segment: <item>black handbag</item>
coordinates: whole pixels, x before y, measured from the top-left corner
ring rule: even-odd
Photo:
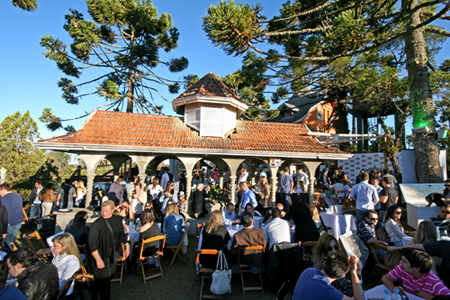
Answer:
[[[117,264],[120,258],[120,253],[113,248],[113,254],[112,258],[111,263],[116,264]],[[105,220],[106,223],[111,233],[112,240],[114,243],[114,236],[113,231],[109,223]]]

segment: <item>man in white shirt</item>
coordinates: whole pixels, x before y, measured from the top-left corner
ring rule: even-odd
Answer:
[[[361,173],[361,182],[353,187],[350,195],[351,199],[356,201],[356,220],[358,224],[364,220],[364,212],[368,210],[373,210],[375,206],[379,201],[378,194],[376,188],[368,183],[369,179],[369,174],[365,173]]]
[[[297,189],[300,187],[299,182],[302,181],[303,181],[305,188],[306,189],[302,192],[304,193],[307,193],[309,184],[310,182],[308,176],[304,171],[303,169],[304,167],[302,166],[297,169],[297,178],[296,185]]]
[[[273,220],[269,223],[263,228],[265,236],[266,241],[269,245],[269,250],[272,249],[273,245],[285,242],[290,244],[290,240],[291,242],[289,225],[288,221],[281,219],[281,211],[277,208],[272,208],[272,214]]]
[[[227,206],[227,209],[226,209],[222,211],[223,219],[223,224],[226,226],[228,226],[234,223],[240,223],[240,220],[236,218],[235,210],[235,206],[231,203],[230,202]]]

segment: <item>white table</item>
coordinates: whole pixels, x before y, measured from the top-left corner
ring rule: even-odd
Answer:
[[[335,214],[323,212],[319,214],[325,225],[333,228],[332,232],[339,241],[339,236],[349,231],[355,231],[357,230],[355,222],[353,215],[347,214]]]
[[[386,289],[387,288],[383,285],[379,285],[369,290],[364,293],[365,299],[370,300],[368,299],[375,298],[382,299],[383,297],[384,289]],[[423,298],[417,296],[406,292],[407,295],[410,300],[423,300]]]

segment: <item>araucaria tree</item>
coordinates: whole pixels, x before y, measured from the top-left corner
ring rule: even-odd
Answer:
[[[27,182],[30,177],[34,175],[44,162],[46,157],[43,151],[35,147],[32,143],[40,139],[36,122],[30,116],[28,111],[23,115],[19,112],[5,118],[0,126],[0,166],[6,168],[6,177],[9,183],[16,189],[21,187],[23,183]]]
[[[102,70],[100,75],[77,84],[67,77],[62,78],[57,82],[63,93],[62,97],[69,104],[78,104],[83,96],[95,94],[104,98],[108,104],[102,106],[107,109],[124,110],[128,112],[138,111],[160,113],[162,106],[158,105],[153,98],[153,93],[160,94],[158,88],[162,85],[167,87],[171,93],[177,93],[179,88],[178,82],[167,79],[155,74],[154,69],[159,65],[166,65],[171,72],[178,72],[187,68],[188,60],[184,57],[172,59],[166,62],[160,61],[159,53],[161,49],[168,52],[177,47],[179,32],[173,25],[171,15],[164,13],[158,16],[157,11],[150,0],[86,0],[91,20],[85,19],[81,13],[75,10],[70,10],[70,14],[66,15],[64,28],[73,40],[69,51],[66,45],[62,40],[47,36],[42,37],[40,44],[47,49],[44,56],[56,62],[58,67],[65,75],[76,78],[80,78],[83,71],[90,68]],[[49,129],[54,130],[61,127],[61,119],[53,115],[51,109],[45,109],[40,120],[46,123]],[[95,90],[83,94],[79,94],[79,88],[96,82]]]
[[[318,85],[322,84],[322,76],[329,74],[331,63],[342,58],[355,58],[362,55],[375,54],[384,46],[397,41],[403,41],[409,84],[409,99],[415,127],[426,126],[435,132],[436,122],[434,116],[434,106],[429,78],[429,61],[424,36],[424,31],[448,37],[450,33],[431,24],[437,19],[450,20],[446,14],[450,9],[450,0],[434,0],[418,2],[417,0],[402,0],[400,8],[395,6],[399,2],[395,0],[348,1],[344,0],[318,1],[301,1],[286,2],[280,11],[281,15],[269,20],[262,14],[262,8],[222,1],[216,6],[211,6],[203,20],[203,29],[215,45],[222,47],[228,55],[240,55],[251,50],[263,55],[279,59],[280,63],[287,65],[278,72],[279,79],[292,85],[305,86]],[[439,151],[434,134],[420,134],[416,135],[417,169],[420,182],[441,182],[442,178],[439,165]],[[257,45],[266,42],[282,46],[284,53],[263,50]]]

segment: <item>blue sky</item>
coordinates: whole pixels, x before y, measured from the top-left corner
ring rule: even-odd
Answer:
[[[70,40],[63,28],[65,14],[69,13],[69,7],[78,10],[88,18],[85,0],[38,0],[39,7],[36,12],[31,13],[16,9],[11,5],[11,1],[0,1],[0,22],[2,30],[0,34],[2,42],[0,65],[0,87],[2,108],[0,112],[0,121],[17,111],[25,112],[29,110],[33,119],[38,123],[40,133],[42,138],[48,138],[66,133],[62,130],[50,133],[38,119],[44,107],[51,107],[55,114],[63,119],[74,117],[90,111],[105,103],[100,97],[92,96],[83,98],[78,106],[68,105],[61,98],[61,92],[56,83],[64,75],[57,68],[55,63],[45,58],[43,54],[44,50],[39,44],[41,37],[47,35],[59,38],[69,44]],[[172,15],[174,26],[178,28],[180,32],[178,48],[167,54],[161,54],[162,60],[169,58],[184,56],[189,59],[189,68],[181,73],[170,74],[170,79],[181,80],[184,75],[191,74],[196,74],[201,77],[210,72],[222,76],[233,72],[241,66],[241,57],[229,57],[219,48],[215,48],[205,35],[201,27],[202,19],[211,4],[217,4],[217,1],[197,0],[193,1],[181,0],[156,0],[152,1],[160,14],[164,12]],[[244,1],[250,4],[261,3],[264,8],[263,13],[269,18],[278,14],[278,10],[285,1],[263,0],[259,1]],[[156,96],[158,104],[164,105],[163,113],[171,115],[175,113],[170,104]],[[448,58],[445,49],[450,47],[448,40],[438,57],[438,61]],[[168,93],[164,87],[160,90],[170,102],[177,96]],[[71,124],[77,128],[82,124],[83,120],[77,120],[63,125]],[[158,74],[167,75],[165,71],[157,71]]]

